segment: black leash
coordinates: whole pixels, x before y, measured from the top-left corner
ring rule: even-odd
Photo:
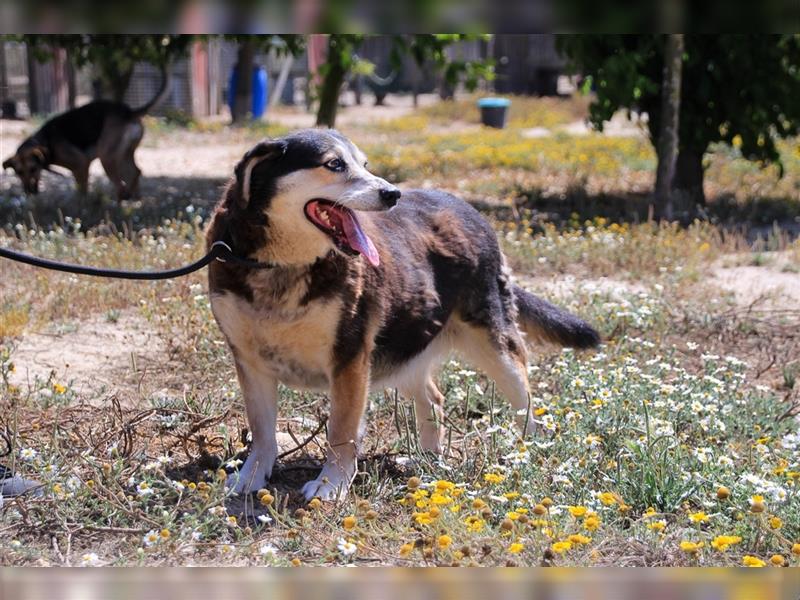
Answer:
[[[203,268],[213,261],[229,262],[250,268],[261,269],[274,268],[274,265],[236,256],[228,245],[221,241],[216,241],[212,245],[208,253],[198,260],[188,265],[176,269],[161,271],[132,271],[112,269],[106,269],[59,262],[32,256],[0,247],[0,257],[42,268],[74,274],[113,278],[139,280],[162,280],[184,276]]]
[[[0,247],[0,257],[30,265],[47,269],[74,274],[113,278],[139,280],[162,280],[184,276],[204,268],[213,261],[229,262],[250,268],[260,269],[273,268],[274,265],[236,256],[226,242],[216,241],[212,245],[208,253],[198,260],[188,265],[176,269],[161,271],[132,271],[112,269],[105,269],[59,262],[37,257]],[[0,483],[14,477],[14,473],[10,468],[0,465]],[[11,447],[6,437],[9,451]]]

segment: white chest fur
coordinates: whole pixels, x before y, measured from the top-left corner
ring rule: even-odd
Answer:
[[[283,383],[291,387],[314,390],[327,390],[329,386],[337,328],[341,313],[341,304],[337,301],[314,301],[302,307],[296,298],[271,299],[267,302],[261,301],[257,295],[253,303],[228,292],[211,294],[212,310],[224,334],[234,349],[237,359],[251,368],[271,374]]]

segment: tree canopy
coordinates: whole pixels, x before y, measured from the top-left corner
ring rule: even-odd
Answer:
[[[780,155],[775,144],[776,138],[796,135],[800,128],[800,35],[756,35],[724,34],[720,35],[686,35],[682,74],[678,157],[675,189],[686,193],[698,203],[704,203],[702,155],[711,143],[724,142],[739,148],[744,157],[764,164],[777,163],[782,170]],[[567,55],[575,69],[587,77],[585,85],[597,94],[590,108],[590,119],[598,130],[619,108],[647,112],[650,135],[655,145],[660,125],[662,100],[661,96],[665,35],[559,35],[559,48]]]

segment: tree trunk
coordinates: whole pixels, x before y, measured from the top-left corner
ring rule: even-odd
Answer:
[[[673,181],[673,189],[675,197],[675,210],[687,211],[692,215],[697,207],[705,206],[706,202],[703,189],[704,171],[702,162],[705,149],[700,150],[694,149],[681,149],[678,154],[675,167],[675,177]]]
[[[66,66],[67,72],[68,98],[68,105],[70,109],[74,109],[76,105],[77,88],[76,83],[76,69],[71,59],[68,55],[67,58]]]
[[[117,102],[124,102],[124,96],[129,86],[133,71],[133,67],[126,69],[122,69],[115,61],[111,60],[104,63],[101,67],[104,81],[108,84],[112,99]]]
[[[323,125],[332,128],[334,127],[337,113],[339,96],[344,80],[346,74],[346,70],[342,62],[341,54],[341,50],[329,45],[327,61],[327,71],[324,76],[321,86],[316,124],[319,126]]]
[[[240,43],[238,48],[236,70],[236,88],[234,91],[234,98],[232,110],[232,123],[239,124],[245,121],[250,117],[252,102],[252,73],[255,54],[255,46],[253,42],[248,40]]]
[[[672,220],[674,215],[673,196],[672,192],[679,146],[679,121],[681,97],[682,59],[684,48],[683,34],[668,34],[664,55],[664,65],[657,153],[658,161],[655,190],[656,213],[668,220]]]

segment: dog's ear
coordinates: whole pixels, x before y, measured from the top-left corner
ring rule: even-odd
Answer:
[[[266,160],[275,160],[284,155],[288,145],[286,141],[282,140],[264,140],[248,151],[237,165],[235,171],[239,195],[238,204],[243,208],[249,204],[250,198],[251,177],[253,169],[260,163]]]
[[[46,163],[45,155],[42,149],[37,147],[32,150],[31,154],[40,166],[44,166]]]
[[[2,164],[2,166],[4,170],[10,168],[15,168],[15,157],[12,156],[4,161]]]

